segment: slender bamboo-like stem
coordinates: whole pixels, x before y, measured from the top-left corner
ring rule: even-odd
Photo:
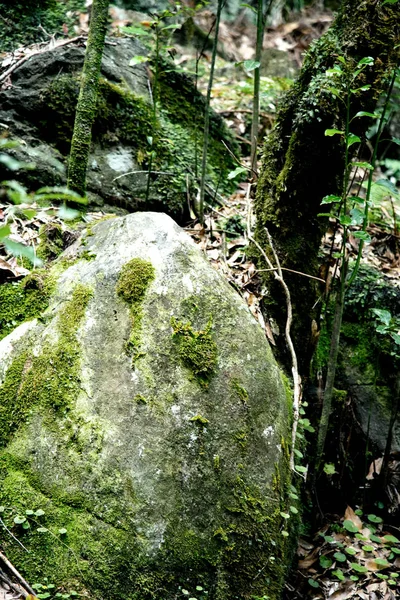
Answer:
[[[252,117],[251,138],[251,160],[250,165],[252,170],[256,172],[257,164],[258,134],[259,122],[259,106],[260,84],[260,67],[258,66],[254,71],[253,107]],[[263,43],[264,29],[263,0],[258,0],[257,15],[257,33],[255,59],[256,63],[260,63]]]
[[[93,0],[90,29],[87,44],[81,82],[80,92],[77,105],[68,169],[68,187],[83,196],[85,192],[87,166],[90,148],[92,127],[96,112],[98,85],[108,17],[109,0]]]
[[[209,117],[211,93],[212,89],[215,64],[218,41],[219,27],[222,8],[224,3],[223,0],[218,0],[217,12],[215,24],[215,32],[210,70],[207,92],[205,109],[204,132],[203,146],[202,163],[200,187],[199,214],[200,223],[204,225],[204,207],[205,185],[206,172],[209,129]]]

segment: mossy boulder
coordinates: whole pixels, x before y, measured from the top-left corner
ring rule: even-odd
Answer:
[[[289,542],[280,534],[285,522],[280,513],[287,510],[289,421],[285,387],[264,335],[241,299],[207,262],[187,235],[166,214],[138,213],[98,223],[82,243],[77,242],[67,253],[78,256],[74,263],[59,275],[40,320],[25,321],[0,342],[0,418],[1,422],[0,493],[4,522],[29,551],[25,552],[3,528],[0,535],[2,549],[30,583],[48,581],[63,591],[77,591],[92,599],[162,600],[184,597],[183,588],[198,598],[203,598],[199,585],[211,600],[247,599],[264,596],[278,600],[283,585]],[[88,250],[94,258],[85,260]]]
[[[355,420],[347,425],[355,428],[358,434],[356,445],[362,457],[361,468],[364,469],[364,451],[367,443],[374,456],[384,453],[388,437],[390,422],[395,419],[390,450],[394,452],[400,452],[400,423],[396,414],[398,407],[400,354],[400,345],[395,342],[400,326],[400,289],[397,283],[372,267],[362,265],[356,280],[347,293],[341,335],[337,374],[335,382],[336,392],[336,410],[342,420],[348,404],[347,400],[351,400],[351,410]],[[323,329],[314,362],[315,369],[326,370],[329,354],[329,336],[325,325]],[[333,306],[328,309],[328,328],[330,328],[333,312]],[[366,443],[360,445],[360,435]],[[382,320],[382,316],[387,319],[387,326]]]
[[[106,203],[132,211],[145,208],[164,211],[182,220],[188,215],[188,197],[194,203],[198,187],[199,160],[204,122],[205,99],[195,88],[193,81],[185,74],[176,72],[172,64],[159,60],[159,101],[154,115],[150,91],[155,68],[150,57],[148,64],[130,65],[131,59],[137,55],[144,56],[148,53],[134,38],[116,38],[106,45],[103,57],[99,90],[87,176],[88,198],[101,204]],[[85,48],[77,43],[33,56],[12,74],[13,85],[0,92],[0,119],[8,128],[10,136],[22,139],[21,148],[14,151],[17,157],[37,165],[36,170],[22,171],[18,178],[32,189],[46,185],[65,184],[65,169],[71,141]],[[237,146],[220,116],[211,111],[210,120],[210,136],[207,173],[209,200],[213,198],[214,190],[230,191],[234,183],[226,177],[235,165],[235,161],[225,147],[223,141],[237,154]],[[7,180],[10,176],[2,166],[0,176]]]

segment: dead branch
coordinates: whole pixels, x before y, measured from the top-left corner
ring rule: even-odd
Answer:
[[[0,558],[9,570],[18,580],[21,584],[31,595],[35,596],[35,592],[34,591],[18,571],[6,557],[3,553],[0,552]]]
[[[290,352],[292,363],[293,391],[293,413],[292,440],[290,458],[289,462],[291,470],[295,472],[294,459],[294,454],[299,416],[299,412],[301,400],[301,379],[298,370],[298,364],[297,357],[290,332],[292,323],[293,315],[292,305],[290,291],[283,277],[282,268],[269,231],[265,228],[267,235],[269,244],[277,267],[274,267],[269,257],[259,243],[252,237],[250,227],[250,192],[251,186],[249,183],[247,195],[248,205],[249,206],[247,228],[248,226],[248,239],[258,248],[269,268],[273,273],[275,278],[283,288],[286,300],[287,314],[285,333],[286,342]]]

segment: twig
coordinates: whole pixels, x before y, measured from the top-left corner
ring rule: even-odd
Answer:
[[[7,527],[2,519],[0,517],[0,523],[11,537],[27,552],[29,552],[29,551],[18,539]]]
[[[12,564],[5,556],[4,554],[0,552],[0,558],[4,563],[7,567],[14,575],[28,592],[32,595],[35,596],[35,592],[33,590],[25,580],[22,576]]]
[[[81,35],[70,39],[64,40],[52,47],[39,50],[33,52],[29,55],[22,58],[0,75],[0,83],[3,81],[12,73],[24,63],[32,57],[39,54],[49,51],[51,51],[55,49],[81,40],[86,39],[86,37]]]
[[[279,258],[275,249],[272,238],[267,228],[265,228],[269,244],[277,267],[274,267],[269,257],[259,243],[251,236],[250,225],[250,218],[248,215],[248,238],[258,248],[269,268],[274,274],[275,279],[280,283],[283,288],[286,300],[287,312],[287,316],[285,330],[285,334],[286,342],[290,352],[292,361],[293,393],[293,412],[292,441],[289,465],[291,470],[297,473],[294,466],[294,453],[296,440],[296,436],[299,418],[299,413],[301,398],[301,379],[298,370],[298,363],[296,354],[290,332],[293,316],[293,314],[290,291],[283,277],[282,269]],[[251,186],[249,184],[247,198],[248,198],[249,212],[250,214],[250,190]]]
[[[175,173],[159,171],[138,170],[134,171],[130,172],[124,173],[114,178],[112,181],[113,182],[125,176],[135,174],[144,174],[151,175],[149,174],[156,175],[164,175],[173,176],[176,174]]]
[[[4,582],[11,588],[20,595],[24,596],[25,599],[29,594],[23,587],[19,585],[14,583],[0,570],[0,579]]]
[[[218,113],[223,115],[234,114],[238,113],[241,114],[251,114],[254,112],[250,109],[228,109],[224,110],[218,111]],[[260,112],[258,116],[268,119],[272,122],[273,122],[274,118],[272,114],[267,113],[263,112]]]
[[[326,283],[324,279],[317,277],[295,270],[283,267],[280,269],[290,272],[306,277],[322,282],[322,283]],[[258,269],[257,272],[265,272],[278,270],[277,266],[276,268],[266,269]]]
[[[221,140],[222,143],[225,147],[234,160],[242,167],[248,171],[250,172],[251,170],[254,174],[258,174],[256,172],[251,169],[251,167],[249,167],[240,162],[240,160],[238,159],[227,145],[224,140]],[[251,143],[246,140],[245,141],[250,144]]]

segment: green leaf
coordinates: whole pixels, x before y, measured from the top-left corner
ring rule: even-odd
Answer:
[[[354,208],[350,210],[351,220],[351,225],[362,225],[364,220],[364,212],[357,208]]]
[[[301,473],[305,473],[307,472],[307,468],[303,466],[299,465],[295,465],[295,469],[299,472]]]
[[[351,575],[350,578],[351,581],[359,581],[359,577],[354,575]]]
[[[291,499],[296,500],[300,499],[298,498],[300,497],[296,494],[292,492],[289,492],[288,495]]]
[[[357,67],[364,65],[373,65],[374,63],[374,58],[370,57],[365,57],[359,61]]]
[[[58,528],[58,533],[61,535],[63,535],[67,533],[67,529],[65,528],[60,528],[59,530]]]
[[[332,570],[332,575],[333,575],[339,579],[341,581],[345,581],[346,578],[345,577],[342,570],[341,569],[337,569],[333,571]]]
[[[291,505],[289,508],[290,511],[294,514],[298,514],[299,511],[298,510],[296,507]]]
[[[346,548],[345,547],[345,552],[351,556],[352,556],[356,555],[357,551],[356,549],[350,546]]]
[[[399,196],[399,192],[396,187],[394,183],[387,179],[380,179],[375,182],[375,185],[380,186],[380,187],[388,190],[392,196],[397,197]]]
[[[355,135],[350,133],[347,138],[347,148],[351,147],[353,144],[361,142],[361,140],[359,136]]]
[[[336,203],[341,202],[342,198],[340,196],[334,195],[328,195],[324,197],[321,202],[321,205],[324,204]]]
[[[382,6],[387,5],[385,4],[393,5],[391,4],[395,4],[399,1],[397,0],[384,0],[384,3],[383,1]]]
[[[1,163],[7,167],[10,171],[16,171],[20,170],[23,166],[23,163],[22,163],[14,158],[7,154],[1,153],[0,156],[0,163]]]
[[[5,226],[0,227],[0,241],[9,235],[11,231],[11,229],[10,225],[3,225]]]
[[[358,532],[358,529],[351,520],[345,520],[343,524],[343,527],[348,531],[354,533]]]
[[[372,308],[371,311],[373,314],[377,316],[381,323],[385,324],[385,325],[389,326],[392,318],[391,312],[385,309]],[[386,536],[382,539],[385,539],[389,537],[392,537],[398,541],[394,536]],[[369,515],[368,519],[370,516],[375,517],[375,515]],[[372,522],[382,522],[380,521],[373,521],[372,519]]]
[[[63,205],[59,208],[58,213],[58,215],[60,219],[67,221],[69,221],[73,220],[77,218],[81,215],[80,211],[70,208],[65,205]]]
[[[249,5],[251,4],[244,3],[240,5],[242,7],[250,9],[250,10],[256,14],[257,14],[257,9],[253,6]]]
[[[361,547],[364,552],[370,552],[374,551],[374,547],[370,545],[365,545]]]
[[[352,233],[353,237],[357,239],[360,239],[366,242],[370,242],[371,241],[371,237],[370,236],[367,232],[363,231],[356,231]]]
[[[284,512],[280,512],[280,514],[284,519],[288,519],[290,518],[290,514]]]
[[[2,182],[2,185],[6,187],[6,191],[8,196],[12,203],[16,204],[27,203],[29,202],[29,197],[26,190],[24,186],[21,185],[18,181],[12,180],[9,180]]]
[[[340,130],[334,129],[326,129],[324,133],[325,136],[331,137],[335,135],[340,134],[340,135],[344,134],[344,132]]]
[[[298,449],[294,449],[294,453],[298,458],[302,458],[304,457],[303,453],[299,450]],[[296,498],[298,497],[297,495]]]
[[[313,587],[314,588],[319,588],[319,583],[315,580],[311,578],[309,578],[308,581],[309,585]]]
[[[287,531],[283,530],[282,529],[281,534],[283,537],[288,537],[289,535],[289,533]]]
[[[17,524],[21,524],[25,522],[26,521],[26,517],[21,515],[18,515],[14,517],[13,521]]]
[[[400,549],[395,547],[393,547],[392,546],[391,551],[394,553],[399,555],[400,553]]]
[[[26,521],[22,524],[22,528],[25,530],[31,529],[30,528],[30,523],[27,521]]]
[[[376,119],[376,118],[380,118],[380,115],[377,113],[372,113],[364,111],[360,111],[352,118],[363,117],[368,117]]]
[[[368,515],[368,520],[373,523],[382,523],[383,521],[384,520],[380,517],[373,514],[369,514],[371,515]],[[373,309],[376,310],[378,309]]]
[[[328,475],[332,475],[336,473],[335,466],[333,463],[325,463],[323,468],[324,472]]]
[[[30,516],[34,514],[34,511],[30,509],[27,509],[25,512],[26,515]]]
[[[260,67],[260,62],[253,60],[245,60],[243,63],[243,65],[244,69],[248,72],[250,72]]]
[[[371,535],[370,538],[370,540],[375,542],[376,543],[381,544],[382,542],[381,538],[375,535]]]
[[[88,202],[87,198],[81,196],[76,192],[64,186],[57,186],[47,187],[49,186],[38,189],[36,192],[34,198],[38,200],[51,200],[56,199],[63,201],[71,201],[80,204],[86,205]]]
[[[34,514],[39,517],[44,515],[45,513],[46,512],[42,509],[37,509]]]
[[[48,532],[48,529],[44,527],[38,527],[37,530],[37,532],[44,533]]]
[[[348,215],[341,215],[339,219],[340,224],[345,225],[350,225],[352,224],[352,220],[350,216]]]
[[[143,63],[147,62],[148,58],[146,56],[138,55],[137,55],[130,60],[129,65],[131,66],[135,66],[139,64],[143,64]]]
[[[182,593],[185,595],[189,595],[190,593],[188,590],[184,589],[182,589]]]
[[[336,539],[331,536],[325,536],[321,534],[325,541],[329,543],[335,543]]]
[[[325,569],[329,569],[332,566],[333,562],[330,558],[324,555],[322,555],[319,560],[321,567]]]
[[[32,264],[34,266],[40,266],[44,263],[40,259],[36,257],[33,248],[11,240],[5,237],[4,244],[8,252],[14,255],[14,256],[27,258]]]
[[[227,178],[230,180],[235,178],[239,175],[243,173],[247,172],[247,170],[245,167],[239,166],[232,171],[228,173]]]
[[[366,169],[367,170],[374,170],[374,168],[370,163],[360,161],[362,162],[353,162],[352,165],[355,166]]]
[[[391,566],[389,562],[384,558],[378,558],[374,559],[376,564],[382,568],[386,568]]]
[[[198,585],[197,587],[196,585],[196,591],[203,591],[203,587]]]
[[[368,571],[367,567],[360,565],[357,563],[351,563],[351,566],[354,571],[361,573],[367,573]]]
[[[340,562],[345,562],[347,560],[346,555],[340,552],[335,552],[334,555],[333,555],[336,560]]]

